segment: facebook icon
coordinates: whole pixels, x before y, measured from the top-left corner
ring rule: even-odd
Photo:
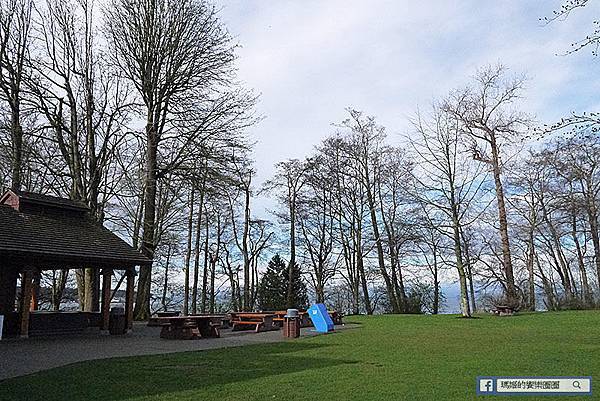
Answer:
[[[480,394],[492,394],[495,392],[494,383],[494,379],[492,378],[484,378],[480,377],[479,379],[478,377],[478,384],[477,393]]]

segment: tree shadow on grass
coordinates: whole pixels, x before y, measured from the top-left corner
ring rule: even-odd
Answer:
[[[260,378],[316,369],[330,368],[342,365],[359,363],[357,361],[327,357],[327,345],[314,344],[302,342],[289,342],[264,345],[253,345],[226,349],[124,358],[119,358],[84,362],[50,370],[29,376],[4,381],[0,389],[0,399],[21,400],[33,401],[38,399],[49,400],[122,400],[139,397],[152,397],[160,399],[174,393],[195,390],[201,392],[209,390],[218,399],[219,388],[225,384],[245,382]]]

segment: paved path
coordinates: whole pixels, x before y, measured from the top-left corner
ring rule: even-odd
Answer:
[[[136,324],[132,333],[122,336],[113,336],[94,333],[76,336],[21,339],[9,339],[0,341],[0,380],[32,373],[81,361],[118,357],[169,353],[241,346],[245,345],[283,341],[282,330],[259,333],[249,332],[233,332],[229,330],[222,330],[221,338],[215,339],[185,340],[164,340],[159,337],[160,328],[150,327],[140,324]],[[301,331],[303,337],[318,334],[306,328]]]

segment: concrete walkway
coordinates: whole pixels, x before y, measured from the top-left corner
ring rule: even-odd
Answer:
[[[148,327],[143,324],[135,324],[133,332],[122,336],[103,335],[96,333],[74,336],[21,339],[8,339],[0,341],[0,380],[32,373],[81,361],[118,357],[171,353],[189,351],[195,351],[283,341],[282,330],[259,333],[245,331],[237,332],[226,330],[221,331],[221,338],[215,339],[183,340],[164,340],[159,337],[160,328]],[[317,335],[311,328],[304,328],[301,332],[302,337]],[[336,330],[349,326],[336,326]]]

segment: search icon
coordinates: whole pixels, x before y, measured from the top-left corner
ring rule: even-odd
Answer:
[[[582,389],[581,388],[580,382],[576,380],[577,381],[573,381],[572,384],[573,387],[578,389]]]

